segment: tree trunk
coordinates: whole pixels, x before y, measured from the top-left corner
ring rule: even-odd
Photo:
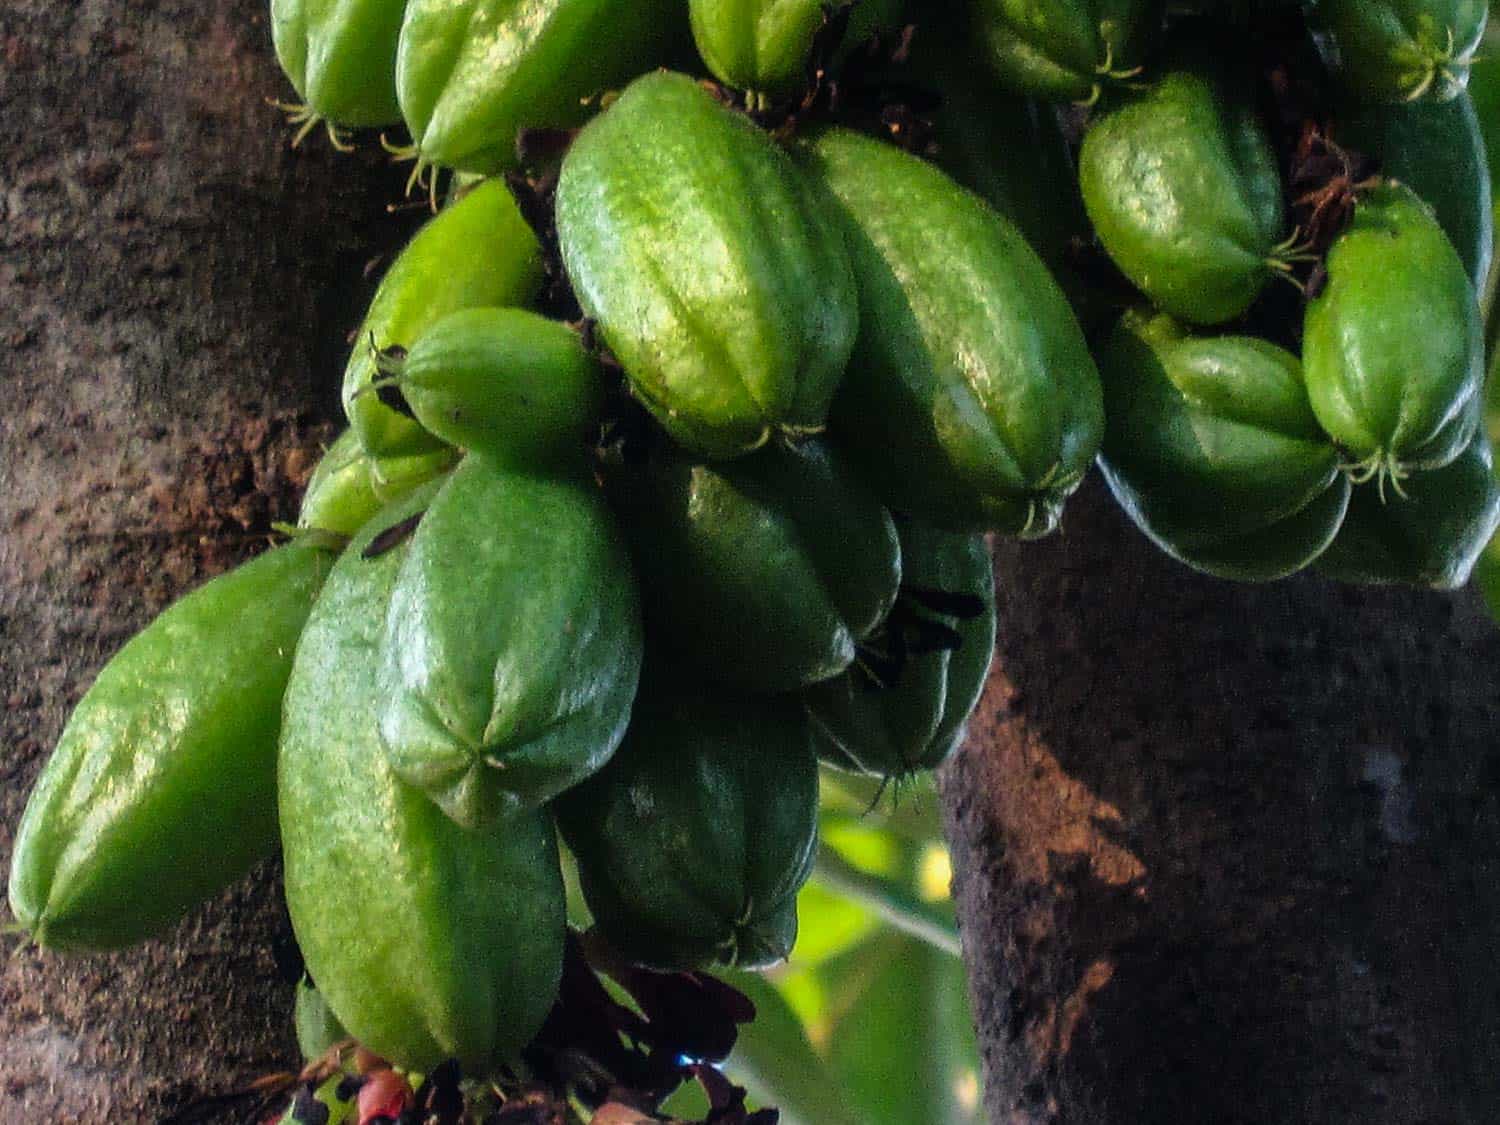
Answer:
[[[270,51],[264,0],[194,3],[178,0],[4,0],[0,12],[0,628],[0,870],[6,870],[23,801],[71,706],[118,645],[176,596],[254,550],[276,519],[295,518],[296,489],[330,431],[346,333],[369,294],[364,265],[402,234],[383,209],[399,190],[400,174],[374,173],[380,158],[333,158],[320,136],[294,154],[279,115],[264,99],[289,95]],[[274,870],[267,869],[193,918],[168,940],[115,956],[59,957],[0,938],[0,1121],[150,1122],[207,1092],[224,1092],[297,1059],[289,1028],[289,989],[277,982],[270,945],[284,926]]]
[[[1457,1124],[1500,1121],[1500,1022],[1495,955],[1500,932],[1500,636],[1473,597],[1352,589],[1308,576],[1256,589],[1197,577],[1159,553],[1120,516],[1097,481],[1070,511],[1065,532],[1044,544],[996,546],[999,638],[994,672],[965,750],[941,778],[955,865],[955,892],[983,1050],[989,1117],[999,1125]]]
[[[1500,1120],[1496,879],[1500,640],[1470,599],[1353,591],[1308,578],[1257,590],[1200,580],[1152,551],[1093,486],[1051,542],[997,547],[1002,628],[995,674],[966,752],[944,776],[963,928],[985,1057],[991,1115],[997,1123],[1478,1122]],[[288,94],[274,67],[261,0],[202,5],[178,0],[7,0],[0,14],[0,516],[0,864],[6,865],[24,798],[69,709],[107,656],[172,598],[254,550],[273,520],[293,515],[296,492],[330,427],[346,335],[371,291],[367,265],[406,233],[383,212],[401,182],[373,156],[334,158],[319,137],[294,154],[265,97]],[[288,990],[278,983],[271,948],[286,929],[271,865],[160,941],[117,956],[59,957],[24,946],[0,961],[0,1120],[146,1122],[293,1062]]]

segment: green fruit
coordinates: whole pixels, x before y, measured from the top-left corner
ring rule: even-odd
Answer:
[[[313,536],[270,551],[203,586],[168,608],[111,659],[72,713],[53,754],[39,776],[17,830],[9,883],[10,910],[38,943],[48,947],[102,949],[124,946],[165,932],[198,903],[232,883],[276,849],[276,747],[279,711],[295,646],[334,556]]]
[[[1160,29],[1161,5],[1157,0],[977,0],[973,5],[972,33],[995,75],[1016,91],[1056,100],[1097,101],[1103,90],[1135,78]]]
[[[421,454],[377,460],[366,454],[353,428],[345,430],[326,451],[309,480],[298,515],[298,527],[315,528],[350,537],[385,505],[404,496],[417,487],[452,468],[459,458],[456,450],[444,447]]]
[[[817,770],[805,718],[795,698],[742,698],[714,689],[711,694],[654,685],[644,688],[625,741],[615,759],[594,778],[567,795],[557,804],[558,825],[577,859],[584,894],[599,929],[611,946],[635,962],[662,969],[692,969],[713,963],[752,969],[786,959],[796,937],[796,894],[810,873],[817,841]]]
[[[404,358],[387,360],[382,364],[420,423],[429,432],[451,444],[481,453],[499,463],[524,471],[549,465],[579,464],[592,439],[597,440],[604,399],[604,377],[597,360],[585,350],[577,332],[566,325],[520,309],[474,308],[452,313],[423,333]]]
[[[1291,574],[1306,566],[1308,559],[1323,550],[1341,525],[1350,501],[1351,487],[1347,477],[1341,477],[1328,489],[1300,511],[1265,529],[1218,541],[1195,542],[1190,554],[1172,542],[1156,541],[1164,550],[1204,573],[1236,581],[1263,581],[1273,576]],[[1128,507],[1125,488],[1106,470],[1104,475],[1118,498]]]
[[[1466,585],[1482,553],[1500,525],[1500,485],[1496,482],[1489,438],[1479,430],[1459,457],[1441,469],[1415,474],[1403,483],[1400,495],[1387,488],[1384,497],[1373,483],[1356,489],[1340,535],[1318,562],[1318,570],[1340,580],[1362,583],[1398,583],[1448,590]]]
[[[475,1078],[486,1075],[530,1041],[552,1004],[560,978],[565,926],[565,896],[552,826],[542,813],[518,814],[482,832],[463,830],[387,767],[377,733],[377,717],[385,702],[378,666],[388,602],[409,545],[374,544],[376,537],[424,509],[436,486],[429,484],[367,524],[335,566],[301,641],[286,697],[279,762],[279,797],[287,904],[299,946],[318,988],[342,1025],[366,1047],[401,1067],[425,1070],[453,1056]]]
[[[1365,100],[1396,102],[1429,98],[1444,102],[1462,91],[1468,79],[1468,70],[1484,32],[1487,15],[1485,0],[1309,0],[1310,15],[1326,59],[1350,91]]]
[[[345,411],[365,450],[379,459],[429,452],[443,444],[415,421],[381,402],[370,386],[378,373],[378,352],[395,347],[408,348],[433,324],[456,310],[481,306],[519,306],[531,303],[540,291],[543,275],[540,246],[503,181],[485,181],[425,224],[399,255],[382,280],[359,331],[344,376],[342,394]]]
[[[959,747],[967,720],[980,696],[992,656],[996,629],[991,561],[984,537],[941,532],[905,519],[898,524],[902,556],[902,592],[890,616],[866,646],[866,659],[840,676],[807,689],[803,696],[820,759],[840,768],[886,777],[901,777],[920,769],[935,769]]]
[[[1379,159],[1382,174],[1407,184],[1433,211],[1456,250],[1477,293],[1483,289],[1490,270],[1494,246],[1494,223],[1491,174],[1479,121],[1469,95],[1461,93],[1447,103],[1429,99],[1407,104],[1374,104],[1351,110],[1339,121],[1337,136],[1340,143]]]
[[[273,43],[282,68],[314,117],[338,126],[375,127],[393,123],[401,117],[395,89],[396,45],[407,0],[270,0]]]
[[[1037,537],[1056,527],[1063,503],[1080,483],[1098,448],[1104,422],[1099,379],[1078,323],[1046,267],[1009,222],[937,169],[902,151],[845,129],[823,132],[804,152],[805,163],[845,223],[859,285],[861,332],[831,414],[834,435],[891,508],[952,531],[994,530]]]
[[[334,1046],[347,1040],[349,1036],[330,1009],[320,993],[309,979],[305,977],[296,986],[294,1005],[294,1026],[299,1050],[305,1060],[319,1059],[328,1053]]]
[[[1270,279],[1287,269],[1283,196],[1276,156],[1259,121],[1248,84],[1216,71],[1206,64],[1168,71],[1161,79],[1098,117],[1085,135],[1078,163],[1084,201],[1100,241],[1120,270],[1158,306],[1182,320],[1209,326],[1243,315]]]
[[[1321,425],[1360,467],[1359,475],[1401,478],[1413,469],[1436,468],[1452,460],[1467,444],[1474,425],[1470,404],[1480,392],[1483,379],[1483,343],[1475,297],[1461,260],[1428,207],[1406,187],[1393,183],[1366,191],[1358,200],[1352,225],[1336,242],[1327,259],[1327,283],[1306,312],[1303,353],[1308,392]]]
[[[492,174],[515,168],[517,135],[525,128],[568,127],[583,121],[597,95],[663,61],[686,26],[684,0],[408,0],[397,56],[396,80],[401,110],[411,134],[420,168],[429,165]]]
[[[510,473],[471,453],[441,488],[413,535],[391,596],[382,644],[380,734],[387,759],[397,776],[422,790],[458,823],[474,828],[501,813],[536,808],[601,768],[623,736],[638,678],[642,643],[639,604],[626,549],[593,482]]]
[[[806,82],[809,58],[815,35],[823,26],[828,5],[822,0],[689,0],[690,25],[699,51],[711,74],[735,89],[774,94],[789,94]],[[844,39],[845,51],[868,41],[878,30],[898,27],[905,0],[863,0],[854,7]]]
[[[839,227],[822,212],[796,168],[767,135],[682,74],[656,73],[636,80],[613,107],[583,131],[564,160],[557,195],[557,225],[563,255],[582,306],[627,374],[635,393],[680,443],[705,456],[732,457],[759,447],[779,432],[802,433],[822,428],[832,394],[847,363],[857,327],[858,301]]]
[[[936,93],[942,103],[933,116],[936,163],[958,182],[976,193],[1015,225],[1072,296],[1069,254],[1072,242],[1090,235],[1072,155],[1055,107],[997,86],[979,69],[968,44],[942,33],[931,34],[925,22],[913,45],[911,65],[916,80]]]
[[[645,464],[611,467],[605,486],[629,539],[641,583],[648,632],[654,641],[702,675],[751,691],[787,691],[839,674],[854,661],[857,647],[890,611],[900,578],[899,542],[889,514],[849,466],[818,442],[810,441],[793,450],[778,443],[750,457],[727,463],[707,463],[664,451]]]
[[[1143,531],[1172,556],[1209,574],[1258,582],[1282,577],[1306,566],[1324,550],[1337,532],[1348,496],[1338,452],[1317,424],[1297,358],[1271,344],[1248,337],[1191,337],[1167,317],[1133,313],[1125,316],[1100,354],[1108,424],[1100,464],[1118,500]]]

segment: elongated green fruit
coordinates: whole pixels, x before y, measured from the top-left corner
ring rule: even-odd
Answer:
[[[405,457],[374,459],[365,452],[354,429],[346,429],[327,450],[309,480],[298,515],[298,527],[316,528],[351,537],[384,506],[455,466],[458,459],[457,451],[446,447]]]
[[[865,660],[838,677],[807,689],[803,695],[819,757],[830,765],[883,777],[902,777],[920,769],[935,769],[958,748],[968,719],[979,698],[992,657],[996,628],[991,558],[983,537],[940,532],[907,519],[898,523],[902,554],[902,592],[894,609],[868,646]]]
[[[1339,474],[1340,456],[1313,414],[1299,361],[1281,348],[1251,337],[1191,337],[1167,316],[1133,312],[1124,317],[1100,355],[1108,424],[1100,463],[1116,496],[1141,529],[1172,556],[1210,574],[1242,580],[1271,580],[1301,569],[1321,553],[1338,530],[1344,504],[1325,502],[1330,491],[1347,498],[1347,487]],[[1259,542],[1269,546],[1259,557],[1252,548]]]
[[[451,313],[421,335],[404,359],[390,363],[393,380],[423,427],[446,442],[482,453],[495,462],[526,471],[562,464],[577,465],[597,437],[604,396],[604,377],[597,360],[585,349],[575,329],[521,309],[477,308]]]
[[[1357,204],[1352,225],[1336,242],[1327,259],[1328,281],[1306,313],[1303,353],[1308,391],[1320,423],[1360,467],[1360,476],[1402,477],[1413,469],[1436,468],[1452,460],[1468,444],[1476,416],[1468,408],[1483,382],[1483,343],[1475,295],[1459,257],[1428,207],[1404,186],[1392,183],[1364,192]]]
[[[622,738],[637,684],[643,642],[637,596],[627,551],[593,480],[529,475],[505,470],[472,452],[439,491],[411,542],[393,590],[382,643],[380,737],[396,775],[426,792],[448,815],[469,828],[503,813],[536,808],[601,768]]]
[[[384,276],[357,335],[343,379],[342,395],[345,412],[366,451],[379,459],[428,452],[443,444],[415,421],[382,403],[371,388],[378,371],[378,352],[395,347],[410,348],[426,329],[455,310],[481,306],[523,306],[531,303],[540,291],[543,275],[540,246],[503,181],[493,180],[482,183],[426,223],[416,234]]]
[[[1318,569],[1333,578],[1360,583],[1398,583],[1438,589],[1456,589],[1467,583],[1483,551],[1500,525],[1500,485],[1496,482],[1491,446],[1486,434],[1479,430],[1459,457],[1443,468],[1414,474],[1397,494],[1388,487],[1383,497],[1373,483],[1356,489],[1347,518],[1338,537],[1317,563]]]
[[[233,882],[276,849],[275,756],[280,706],[297,640],[334,558],[331,551],[312,537],[273,550],[210,582],[168,608],[109,661],[73,712],[31,795],[17,832],[9,883],[10,906],[18,921],[45,947],[94,949],[118,948],[163,933],[199,902]]]
[[[1094,101],[1104,90],[1136,78],[1160,30],[1161,4],[1155,0],[978,0],[973,4],[972,31],[995,75],[1014,90],[1055,100]]]
[[[973,46],[941,26],[935,29],[924,19],[911,51],[910,68],[915,82],[930,88],[942,101],[932,115],[937,164],[958,182],[976,193],[1016,226],[1078,307],[1087,298],[1069,262],[1073,241],[1092,238],[1073,158],[1054,105],[998,86],[975,60]]]
[[[1471,97],[1464,92],[1444,103],[1428,99],[1413,103],[1368,104],[1347,111],[1339,121],[1337,136],[1339,143],[1378,158],[1382,174],[1406,183],[1433,211],[1456,250],[1477,293],[1483,290],[1490,271],[1494,245],[1492,180],[1485,143]]]
[[[1191,323],[1206,325],[1229,321],[1245,312],[1271,278],[1282,269],[1286,226],[1282,190],[1276,157],[1260,123],[1248,84],[1201,61],[1170,71],[1147,88],[1126,98],[1091,124],[1080,151],[1079,172],[1085,206],[1102,244],[1121,271],[1161,309]]]
[[[1036,537],[1052,530],[1098,449],[1104,423],[1100,384],[1081,330],[1060,288],[1012,224],[937,169],[891,146],[839,128],[821,134],[804,152],[805,164],[845,223],[860,289],[861,332],[832,411],[832,431],[891,508],[952,531],[993,530]]]
[[[558,802],[558,824],[577,859],[584,893],[601,933],[614,948],[636,962],[662,969],[691,969],[714,963],[751,969],[787,958],[796,937],[796,894],[810,873],[817,839],[817,772],[806,720],[795,698],[754,698],[663,682],[644,687],[623,746],[607,768]]]
[[[685,0],[408,0],[397,56],[396,82],[402,111],[421,163],[492,175],[516,167],[516,136],[524,128],[573,126],[584,120],[598,94],[664,61],[687,26]]]
[[[338,126],[361,127],[382,126],[400,120],[395,83],[397,41],[407,0],[271,0],[272,39],[282,68],[300,96],[317,117]]]
[[[849,465],[820,442],[809,441],[792,450],[779,444],[728,464],[697,461],[665,451],[644,464],[612,467],[605,484],[630,542],[642,586],[648,633],[677,659],[700,674],[746,691],[788,691],[839,674],[854,661],[859,644],[882,621],[894,601],[900,577],[899,543],[890,515]]]
[[[774,94],[788,94],[807,80],[807,68],[814,37],[823,25],[827,6],[823,0],[689,0],[690,25],[700,54],[715,78],[737,89]],[[844,42],[846,50],[864,43],[879,30],[898,27],[904,5],[902,0],[862,0],[853,9]]]
[[[542,813],[519,814],[478,833],[459,828],[420,792],[403,784],[385,762],[377,734],[377,716],[385,700],[378,671],[379,650],[390,594],[408,547],[374,542],[431,502],[431,483],[369,522],[335,566],[299,647],[285,701],[278,781],[286,898],[296,938],[319,991],[342,1026],[368,1048],[401,1067],[425,1070],[450,1057],[458,1057],[466,1073],[480,1078],[517,1053],[538,1030],[557,992],[565,927],[564,891],[552,825]]]
[[[657,73],[636,80],[613,107],[583,131],[564,160],[557,196],[557,223],[562,252],[581,304],[626,372],[636,394],[680,443],[705,456],[731,457],[756,449],[779,432],[800,433],[820,429],[853,345],[859,317],[854,280],[839,227],[817,204],[796,167],[768,136],[684,75]]]
[[[1488,14],[1485,0],[1309,0],[1309,7],[1324,55],[1346,86],[1362,99],[1384,101],[1449,100],[1464,89],[1471,63],[1482,38]]]

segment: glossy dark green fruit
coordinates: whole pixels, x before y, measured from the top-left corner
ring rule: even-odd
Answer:
[[[1126,97],[1091,123],[1080,150],[1079,175],[1086,208],[1101,242],[1119,269],[1159,307],[1182,320],[1201,325],[1219,324],[1242,315],[1274,276],[1286,270],[1286,224],[1278,161],[1260,121],[1250,85],[1242,76],[1223,73],[1207,60],[1170,70],[1145,89]]]
[[[1433,211],[1459,255],[1476,293],[1482,291],[1489,275],[1494,247],[1494,218],[1491,173],[1485,143],[1473,103],[1466,92],[1444,102],[1427,99],[1413,103],[1370,104],[1347,111],[1338,121],[1337,134],[1338,143],[1378,158],[1382,174],[1407,184]]]
[[[1416,473],[1402,483],[1400,493],[1387,486],[1383,496],[1374,483],[1357,488],[1339,537],[1317,563],[1318,569],[1331,577],[1358,583],[1396,583],[1448,590],[1466,585],[1481,555],[1500,525],[1500,485],[1496,482],[1490,441],[1480,430],[1458,458],[1442,469]]]
[[[313,115],[336,126],[377,127],[400,120],[395,84],[396,46],[407,0],[270,0],[273,44],[284,72]]]
[[[564,161],[557,193],[557,226],[564,258],[580,302],[630,379],[635,394],[680,443],[705,456],[730,457],[758,448],[779,433],[800,434],[820,429],[849,357],[859,320],[855,285],[842,235],[781,149],[744,116],[725,107],[689,77],[662,72],[640,78],[576,140]]]
[[[639,606],[628,553],[594,482],[587,478],[535,476],[507,470],[472,452],[444,484],[412,537],[391,597],[382,644],[380,734],[388,761],[399,777],[424,791],[454,820],[470,828],[517,809],[535,809],[603,766],[623,736],[639,674],[642,640]]]
[[[751,698],[721,691],[650,684],[644,686],[625,741],[613,761],[597,776],[564,797],[557,806],[558,824],[578,863],[585,899],[605,940],[628,959],[658,969],[692,969],[714,964],[753,969],[786,959],[797,937],[796,894],[810,873],[817,841],[817,771],[806,719],[795,697]]]
[[[1468,80],[1468,72],[1483,35],[1488,14],[1485,0],[1309,0],[1310,15],[1326,59],[1350,92],[1365,100],[1395,102],[1429,99],[1445,102],[1463,90]]]
[[[1154,0],[977,0],[972,5],[972,33],[996,77],[1016,91],[1055,100],[1096,101],[1104,91],[1136,78],[1160,32],[1162,4]]]
[[[425,429],[452,445],[481,453],[494,462],[525,471],[541,470],[550,465],[577,466],[598,437],[605,392],[603,371],[573,328],[522,309],[474,308],[452,313],[423,333],[404,357],[384,359],[381,366]]]
[[[371,386],[378,372],[378,353],[394,347],[409,348],[431,326],[456,310],[482,306],[525,306],[539,294],[543,277],[540,247],[504,182],[494,179],[479,184],[424,225],[402,251],[383,278],[357,334],[343,380],[343,408],[366,451],[379,459],[429,452],[443,443],[407,416],[381,402]]]
[[[1100,354],[1108,423],[1100,464],[1118,500],[1145,533],[1172,556],[1212,575],[1244,581],[1268,581],[1300,570],[1320,554],[1338,531],[1350,489],[1340,471],[1340,456],[1314,416],[1298,359],[1276,346],[1251,337],[1193,337],[1165,315],[1127,313]]]
[[[726,463],[705,463],[662,448],[645,463],[610,466],[605,487],[630,543],[640,579],[648,634],[676,658],[699,674],[747,691],[788,691],[839,674],[853,662],[859,642],[877,627],[893,604],[901,574],[899,544],[890,515],[848,464],[825,445],[811,440],[793,449],[777,443],[749,457]]]
[[[517,136],[524,128],[567,127],[583,122],[600,94],[663,61],[687,27],[685,0],[408,0],[397,56],[396,80],[402,114],[410,131],[419,163],[490,175],[517,167]]]
[[[891,508],[946,529],[1038,536],[1056,528],[1064,501],[1079,485],[1098,448],[1104,423],[1099,377],[1077,321],[1061,289],[1012,223],[936,168],[894,147],[847,130],[833,129],[818,136],[803,152],[804,163],[844,221],[860,288],[861,332],[831,415],[832,433]]]
[[[298,515],[298,527],[315,528],[351,537],[386,504],[393,502],[452,468],[460,457],[456,450],[445,447],[404,457],[374,459],[365,452],[354,429],[346,429],[325,452],[309,480]]]
[[[803,695],[820,759],[839,768],[885,777],[902,777],[921,769],[936,769],[958,748],[968,719],[979,698],[993,653],[996,628],[991,559],[984,537],[937,531],[907,519],[897,523],[902,548],[902,589],[892,613],[865,646],[862,661],[835,679],[811,686]]]
[[[1015,225],[1072,297],[1076,296],[1069,258],[1072,242],[1092,236],[1079,189],[1076,167],[1054,105],[998,86],[977,62],[972,45],[942,25],[933,28],[924,20],[912,46],[909,70],[913,81],[937,95],[941,105],[932,114],[936,163],[961,184],[977,194]]]
[[[110,659],[76,707],[31,794],[16,834],[9,881],[10,908],[18,922],[44,947],[94,949],[119,948],[165,932],[198,903],[232,883],[276,849],[276,750],[280,708],[298,638],[335,556],[316,535],[272,550],[210,582],[168,608]]]
[[[791,93],[807,81],[807,69],[815,35],[824,26],[826,0],[689,0],[690,27],[700,54],[713,76],[735,89],[778,95]],[[844,41],[846,50],[865,43],[879,31],[899,27],[905,0],[860,0],[851,15]]]
[[[552,824],[543,813],[521,813],[477,833],[460,828],[423,794],[400,781],[385,762],[376,721],[385,699],[378,667],[389,598],[409,545],[386,533],[422,511],[436,487],[430,484],[368,522],[336,564],[300,643],[284,706],[278,785],[286,899],[297,941],[316,985],[337,1019],[361,1044],[400,1067],[424,1070],[456,1056],[469,1076],[482,1077],[519,1051],[537,1031],[551,1006],[560,979],[565,926],[565,897]]]
[[[1460,258],[1431,211],[1409,188],[1390,182],[1360,195],[1351,227],[1337,240],[1327,259],[1327,281],[1306,312],[1303,351],[1306,380],[1313,408],[1323,428],[1342,446],[1361,477],[1401,478],[1413,470],[1442,467],[1468,445],[1476,415],[1469,408],[1483,386],[1483,341],[1475,295]]]

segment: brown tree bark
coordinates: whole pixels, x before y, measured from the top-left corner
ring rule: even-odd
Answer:
[[[955,862],[955,889],[982,1046],[990,1118],[999,1125],[1293,1125],[1472,1125],[1500,1120],[1500,881],[1500,635],[1473,596],[1353,589],[1308,576],[1256,589],[1198,577],[1158,553],[1118,513],[1097,481],[1070,510],[1063,534],[1043,544],[996,547],[1000,635],[994,672],[965,750],[940,779]]]
[[[334,159],[319,137],[294,154],[279,115],[264,99],[288,94],[271,54],[263,0],[204,4],[172,0],[6,0],[0,7],[0,592],[0,870],[6,870],[23,800],[71,705],[114,649],[171,599],[262,545],[272,520],[294,517],[297,486],[330,431],[346,333],[369,294],[364,265],[402,234],[383,209],[400,187],[378,157]],[[163,941],[114,956],[62,957],[0,940],[0,1122],[146,1122],[296,1060],[289,1029],[289,989],[278,982],[269,948],[282,924],[275,872],[267,867]]]

